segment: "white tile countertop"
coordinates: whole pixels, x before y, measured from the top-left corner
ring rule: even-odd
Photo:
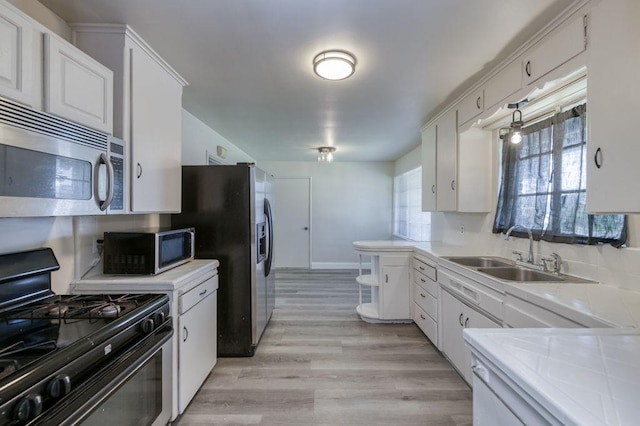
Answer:
[[[589,319],[614,327],[635,327],[640,329],[640,292],[637,292],[599,283],[580,284],[574,283],[529,283],[525,284],[500,282],[499,286],[502,291],[533,303],[582,324],[589,323]],[[353,243],[355,249],[364,252],[414,251],[414,253],[438,257],[451,256],[490,255],[482,248],[456,246],[433,242],[385,241],[358,241]]]
[[[179,290],[182,286],[195,281],[198,277],[208,274],[217,269],[219,265],[219,261],[214,259],[210,260],[200,260],[196,259],[157,275],[108,275],[102,274],[101,264],[98,264],[94,273],[89,275],[81,280],[75,281],[70,284],[70,291],[73,292],[77,290],[90,290],[92,286],[103,288],[107,282],[111,290],[124,292],[145,290],[151,288],[155,291],[170,291]]]
[[[640,333],[634,329],[619,328],[615,329],[468,329],[464,331],[464,339],[473,352],[489,371],[505,380],[520,397],[538,404],[560,424],[567,425],[637,425],[640,418],[640,405],[637,400],[640,392]],[[486,375],[489,381],[492,375]]]

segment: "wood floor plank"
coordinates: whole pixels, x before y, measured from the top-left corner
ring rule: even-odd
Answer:
[[[359,298],[355,277],[357,271],[279,270],[276,274],[276,309],[253,358],[220,358],[216,366],[185,412],[174,424],[182,426],[217,425],[304,425],[323,426],[362,425],[435,426],[472,424],[471,390],[439,352],[414,324],[369,324],[360,320],[355,311]],[[366,293],[363,300],[368,301],[370,296]]]

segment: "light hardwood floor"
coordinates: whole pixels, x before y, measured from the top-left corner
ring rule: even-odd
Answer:
[[[276,308],[254,358],[219,358],[216,366],[185,412],[175,424],[182,426],[212,425],[472,425],[472,405],[470,389],[437,350],[414,324],[369,324],[360,320],[354,310],[358,302],[358,286],[355,281],[356,271],[282,270],[276,272]]]

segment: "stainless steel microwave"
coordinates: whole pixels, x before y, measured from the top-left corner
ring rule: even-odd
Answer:
[[[105,232],[103,242],[103,274],[157,274],[185,263],[194,259],[195,243],[195,228],[174,229],[174,230],[158,228],[123,232]]]
[[[24,106],[0,97],[0,217],[58,216],[93,215],[125,212],[126,177],[124,141],[87,127]]]

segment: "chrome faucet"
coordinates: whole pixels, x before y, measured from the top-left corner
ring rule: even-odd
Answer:
[[[530,229],[524,226],[516,224],[508,229],[505,236],[505,240],[508,240],[513,230],[518,227],[523,229],[527,231],[529,239],[529,249],[528,256],[526,262],[527,263],[533,265],[534,265],[533,244],[533,238],[532,233]]]
[[[545,266],[546,268],[546,262],[552,262],[553,267],[552,272],[555,274],[559,274],[562,267],[562,263],[563,261],[560,255],[556,253],[552,253],[549,257],[544,257],[541,259]]]

